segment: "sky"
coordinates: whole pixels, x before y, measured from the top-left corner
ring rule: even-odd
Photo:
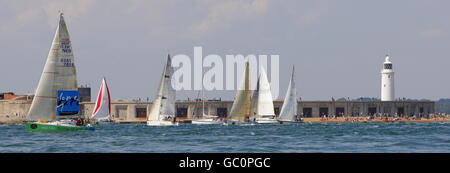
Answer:
[[[328,100],[343,97],[380,97],[381,87],[381,70],[385,55],[389,54],[394,65],[396,98],[432,99],[450,98],[450,9],[450,1],[440,0],[382,0],[374,1],[340,0],[222,0],[215,1],[205,0],[77,0],[0,0],[0,92],[13,92],[17,94],[32,93],[37,86],[52,42],[58,20],[58,11],[63,11],[70,35],[77,69],[78,84],[91,86],[93,99],[97,93],[103,76],[107,77],[112,99],[152,99],[155,95],[167,54],[184,54],[193,58],[193,50],[195,46],[203,46],[203,55],[216,54],[224,58],[229,54],[279,55],[280,66],[279,77],[279,99],[284,97],[289,80],[292,65],[295,65],[298,95],[304,100]],[[229,100],[234,99],[235,91],[205,91],[205,97]],[[198,91],[179,91],[176,99],[197,98]]]

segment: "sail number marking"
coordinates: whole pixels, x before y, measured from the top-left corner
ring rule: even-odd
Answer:
[[[65,67],[74,67],[74,64],[71,59],[67,58],[64,58],[60,59],[60,62],[64,64],[62,65]]]
[[[71,53],[72,52],[71,47],[69,43],[61,42],[60,46],[61,50],[65,53]]]

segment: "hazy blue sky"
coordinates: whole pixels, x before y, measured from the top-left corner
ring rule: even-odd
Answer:
[[[442,0],[379,0],[375,1],[347,0],[294,0],[290,1],[248,0],[225,0],[221,1],[195,0],[184,1],[180,0],[78,0],[0,0],[0,92],[11,91],[21,94],[32,92],[37,85],[53,38],[58,20],[58,10],[63,10],[70,34],[77,68],[79,85],[86,84],[91,85],[93,97],[97,94],[101,77],[106,75],[113,99],[126,99],[154,97],[168,50],[173,54],[185,54],[193,57],[193,46],[202,46],[204,55],[214,53],[224,57],[228,54],[280,54],[280,98],[284,97],[292,64],[296,65],[296,77],[298,91],[303,100],[327,100],[332,97],[380,97],[380,71],[386,54],[391,55],[396,75],[396,97],[436,99],[450,97],[450,1]],[[206,93],[207,97],[222,97],[228,100],[234,98],[235,92]],[[178,92],[178,99],[197,97],[195,92]]]

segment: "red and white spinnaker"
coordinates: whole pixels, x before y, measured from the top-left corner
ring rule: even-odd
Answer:
[[[97,97],[95,106],[91,118],[97,120],[106,120],[110,118],[111,113],[111,109],[110,94],[106,81],[104,77]]]

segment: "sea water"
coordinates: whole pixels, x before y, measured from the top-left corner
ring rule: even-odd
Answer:
[[[26,132],[24,125],[0,125],[0,152],[5,153],[15,152],[34,153],[55,153],[72,153],[76,152],[89,153],[95,152],[106,153],[114,152],[127,153],[131,152],[148,153],[217,153],[241,152],[248,153],[273,153],[367,153],[380,152],[395,153],[450,152],[450,123],[330,123],[326,124],[314,123],[303,123],[301,124],[269,124],[249,126],[238,126],[181,124],[175,127],[151,127],[144,124],[112,124],[96,126],[96,131],[81,131],[58,133],[52,133]]]

